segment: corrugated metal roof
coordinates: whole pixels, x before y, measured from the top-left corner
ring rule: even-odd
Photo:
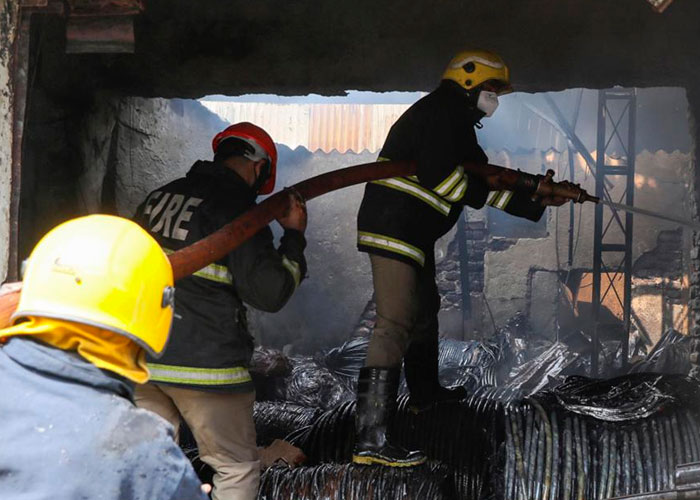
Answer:
[[[350,151],[358,153],[367,150],[371,152],[379,151],[391,126],[410,105],[406,104],[294,104],[242,103],[226,101],[200,101],[203,105],[226,121],[233,123],[241,121],[249,121],[258,125],[268,131],[275,141],[291,148],[302,146],[313,152],[319,150],[326,152],[337,151],[343,153]]]

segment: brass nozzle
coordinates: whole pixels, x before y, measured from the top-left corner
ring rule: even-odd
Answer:
[[[601,200],[594,196],[588,194],[586,190],[582,188],[577,184],[565,181],[557,182],[553,181],[554,171],[550,169],[545,175],[541,177],[535,194],[540,197],[551,196],[564,198],[572,200],[577,203],[583,203],[587,201],[597,203]]]
[[[581,203],[588,201],[598,204],[600,202],[600,198],[590,195],[584,190],[582,190],[582,196]]]

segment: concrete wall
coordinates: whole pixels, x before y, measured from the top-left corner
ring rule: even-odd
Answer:
[[[89,166],[80,178],[81,191],[90,211],[102,210],[130,217],[149,192],[166,182],[185,175],[190,166],[198,159],[208,159],[212,157],[211,138],[227,125],[195,101],[174,99],[117,98],[102,94],[96,101],[90,112],[86,116],[81,132],[84,147],[80,148],[84,165]]]
[[[0,282],[4,281],[7,274],[7,269],[9,250],[9,214],[12,153],[13,94],[10,71],[12,60],[12,49],[17,30],[18,9],[18,2],[14,0],[0,0]]]

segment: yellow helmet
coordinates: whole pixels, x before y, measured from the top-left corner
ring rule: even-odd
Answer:
[[[165,348],[172,320],[174,299],[173,274],[169,260],[156,241],[136,223],[122,218],[104,215],[92,215],[71,220],[58,226],[45,235],[35,247],[26,264],[23,287],[18,307],[13,316],[14,324],[25,317],[43,317],[60,319],[95,326],[126,336],[140,345],[151,355],[159,356]]]
[[[500,56],[491,52],[480,50],[467,50],[458,53],[450,62],[443,74],[442,79],[452,80],[467,90],[471,90],[487,82],[490,89],[500,95],[512,92],[508,67]]]

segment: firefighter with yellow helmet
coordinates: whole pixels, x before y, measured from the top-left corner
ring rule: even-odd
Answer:
[[[0,426],[0,470],[8,472],[0,477],[0,499],[26,495],[64,500],[79,498],[130,499],[145,498],[169,500],[206,498],[189,462],[172,439],[172,429],[151,413],[134,407],[133,399],[134,384],[144,384],[149,377],[144,354],[161,355],[166,345],[173,314],[173,273],[168,259],[155,240],[133,222],[118,217],[95,215],[71,220],[53,229],[38,243],[27,261],[21,298],[11,326],[0,331],[3,347],[0,352],[0,413],[4,422]]]
[[[514,215],[538,221],[547,204],[561,205],[565,200],[547,199],[537,203],[521,193],[506,191],[490,191],[489,185],[481,178],[465,174],[460,163],[487,163],[488,158],[477,142],[475,127],[480,127],[480,120],[493,114],[498,106],[498,97],[512,91],[508,66],[498,54],[481,50],[469,50],[458,53],[448,64],[438,88],[411,106],[390,129],[378,160],[408,161],[417,163],[417,175],[375,181],[367,184],[358,216],[358,250],[369,253],[377,308],[377,321],[369,344],[365,366],[361,371],[358,382],[355,448],[353,462],[403,467],[421,464],[427,459],[422,452],[403,449],[392,442],[390,430],[395,408],[402,359],[405,377],[410,393],[409,405],[415,411],[421,411],[439,401],[457,400],[466,395],[463,388],[443,388],[438,381],[438,318],[440,299],[435,279],[434,243],[455,225],[465,205],[479,209],[486,204]]]

